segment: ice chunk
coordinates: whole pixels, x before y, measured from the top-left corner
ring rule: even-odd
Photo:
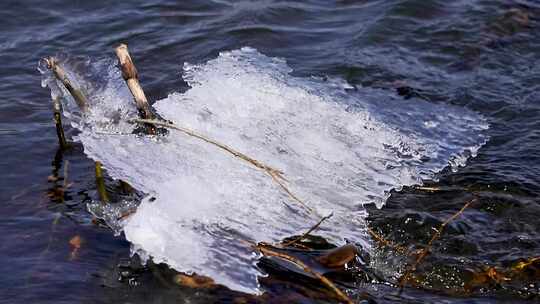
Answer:
[[[448,165],[460,165],[487,140],[483,132],[488,126],[482,117],[466,109],[422,101],[400,104],[363,99],[339,86],[322,80],[299,78],[290,75],[291,70],[283,60],[264,56],[251,47],[222,53],[203,65],[184,65],[184,77],[191,87],[186,93],[175,93],[153,105],[159,114],[177,125],[193,129],[284,172],[288,187],[316,212],[309,212],[285,193],[268,175],[249,164],[200,140],[172,130],[167,137],[153,138],[130,134],[132,126],[122,122],[136,115],[132,101],[121,86],[122,81],[116,72],[108,72],[107,84],[90,91],[93,99],[92,111],[80,119],[84,122],[75,124],[81,131],[77,139],[83,143],[87,155],[102,162],[112,177],[124,180],[147,195],[134,215],[122,223],[126,238],[133,244],[133,250],[158,262],[165,262],[177,270],[211,276],[216,282],[241,291],[256,292],[258,271],[253,265],[257,257],[242,241],[277,241],[285,237],[302,233],[330,211],[335,214],[317,232],[337,244],[342,244],[346,238],[369,248],[365,225],[365,203],[374,203],[381,207],[392,189],[420,183]],[[112,117],[110,111],[118,113]]]

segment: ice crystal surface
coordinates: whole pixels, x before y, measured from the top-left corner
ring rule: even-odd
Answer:
[[[258,292],[256,276],[260,274],[254,263],[257,257],[245,242],[274,241],[303,232],[331,211],[335,214],[317,232],[338,245],[348,240],[368,248],[369,244],[365,229],[365,204],[374,203],[382,207],[391,190],[421,183],[423,179],[429,179],[446,166],[457,169],[487,141],[483,131],[489,127],[481,116],[463,108],[417,100],[411,101],[364,98],[357,92],[345,91],[350,86],[342,81],[294,77],[284,60],[268,57],[249,47],[219,54],[217,58],[200,65],[185,64],[183,76],[191,88],[183,93],[174,93],[153,105],[158,114],[176,125],[195,130],[283,172],[288,188],[314,211],[309,211],[289,196],[267,174],[248,163],[208,143],[173,130],[166,136],[151,137],[132,134],[133,126],[128,120],[137,116],[134,104],[112,60],[74,64],[68,58],[62,61],[68,71],[86,91],[90,101],[90,113],[79,113],[65,90],[47,74],[43,83],[51,88],[53,96],[63,96],[64,108],[73,125],[81,131],[77,137],[89,157],[101,161],[110,176],[127,182],[147,195],[133,215],[117,223],[121,209],[100,210],[98,204],[89,206],[94,214],[103,214],[109,224],[124,231],[126,237],[133,245],[133,251],[184,272],[194,272],[212,277],[216,282],[241,291]]]

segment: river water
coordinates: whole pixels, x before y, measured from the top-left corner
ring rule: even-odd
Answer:
[[[405,288],[401,294],[396,287],[349,278],[343,285],[353,296],[365,292],[377,303],[475,302],[480,303],[538,301],[538,268],[511,280],[495,280],[464,291],[462,286],[473,281],[470,277],[492,266],[503,272],[518,261],[540,256],[539,158],[540,68],[540,5],[534,1],[324,1],[291,2],[287,1],[146,1],[128,3],[48,1],[46,5],[36,1],[3,1],[0,5],[0,61],[4,102],[0,105],[1,229],[0,303],[112,303],[194,303],[247,301],[262,302],[326,302],[316,294],[318,284],[271,266],[258,265],[270,276],[258,279],[262,296],[254,297],[222,287],[202,290],[176,286],[169,278],[174,276],[165,264],[140,266],[130,256],[130,243],[93,219],[86,204],[98,199],[93,161],[86,156],[80,143],[67,151],[58,151],[49,90],[41,87],[41,75],[36,69],[39,59],[62,51],[91,58],[113,58],[113,46],[126,42],[140,72],[141,82],[151,102],[161,100],[175,92],[188,92],[188,83],[181,78],[183,62],[202,65],[231,51],[243,49],[259,54],[247,60],[284,59],[295,84],[311,79],[344,89],[339,98],[367,100],[373,117],[387,121],[389,129],[402,127],[414,134],[414,124],[406,121],[419,113],[471,119],[470,126],[489,124],[482,134],[489,139],[465,165],[454,170],[448,167],[424,183],[445,190],[433,192],[408,188],[393,193],[381,209],[368,204],[366,223],[394,242],[417,248],[428,242],[433,230],[475,196],[477,200],[446,231],[419,272],[424,274],[417,286]],[[391,282],[403,260],[381,248],[372,252],[372,267]],[[442,131],[436,139],[449,150],[466,143],[465,135]],[[79,132],[65,123],[68,138]],[[343,116],[343,127],[353,124],[350,116]],[[223,72],[225,65],[218,60],[214,67]],[[276,75],[262,67],[262,75]],[[236,276],[241,283],[244,278],[241,272]],[[449,131],[455,126],[442,124]],[[484,140],[477,138],[478,147]]]

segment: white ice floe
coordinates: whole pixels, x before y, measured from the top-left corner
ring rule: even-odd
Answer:
[[[328,81],[290,76],[291,70],[283,60],[264,56],[252,48],[243,49],[221,53],[219,57],[204,64],[184,66],[184,78],[192,88],[184,93],[175,93],[153,104],[159,115],[177,125],[196,130],[283,172],[289,188],[316,211],[310,213],[292,199],[265,173],[216,147],[173,130],[165,137],[154,138],[132,135],[132,126],[124,121],[137,117],[133,101],[112,61],[103,61],[88,66],[85,76],[78,75],[73,67],[70,72],[87,91],[91,101],[91,111],[88,115],[70,114],[73,125],[82,131],[77,138],[83,145],[88,156],[103,163],[109,175],[127,182],[147,195],[134,215],[121,223],[126,237],[133,245],[133,250],[158,262],[165,262],[176,270],[206,275],[235,290],[258,292],[257,277],[260,273],[254,265],[257,256],[239,240],[272,242],[303,232],[329,212],[335,213],[317,232],[336,244],[342,244],[347,239],[369,248],[365,227],[365,204],[374,203],[381,208],[392,189],[420,183],[449,165],[460,166],[487,140],[484,131],[489,126],[480,115],[462,108],[422,101],[367,101]],[[94,71],[106,72],[107,78],[92,86],[85,80]],[[51,78],[45,80],[55,95],[61,92]],[[74,109],[70,98],[65,98],[65,109],[69,112]]]

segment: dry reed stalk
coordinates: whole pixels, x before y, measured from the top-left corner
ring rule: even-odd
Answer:
[[[411,266],[407,268],[403,276],[399,280],[400,291],[402,290],[406,283],[406,282],[411,274],[416,271],[417,267],[430,252],[433,244],[441,235],[445,227],[463,213],[470,205],[476,201],[476,197],[466,203],[459,211],[454,214],[441,224],[432,237],[424,249],[421,250],[417,257],[415,261]]]
[[[88,103],[87,99],[81,91],[73,85],[66,72],[55,57],[43,58],[47,64],[47,68],[51,70],[56,78],[60,81],[71,95],[81,110],[81,111],[86,112],[88,111]],[[61,119],[61,114],[62,110],[60,101],[55,97],[53,101],[54,111],[54,115],[57,133],[62,150],[68,146],[65,137]],[[99,195],[102,202],[110,202],[106,191],[101,163],[96,161],[95,166],[96,182]],[[122,186],[129,190],[130,186],[126,183],[121,181]]]
[[[420,186],[416,186],[412,189],[423,191],[433,192],[444,191],[441,187],[434,187]]]
[[[139,82],[138,77],[138,73],[136,68],[131,58],[126,44],[121,44],[115,48],[115,52],[119,62],[122,72],[122,76],[126,83],[135,100],[137,108],[139,112],[139,116],[144,119],[154,119],[154,115],[152,112],[149,104],[145,94]],[[150,134],[155,134],[156,132],[155,128],[151,125],[147,125],[147,129]]]
[[[470,191],[468,192],[474,191],[469,187],[449,186],[438,187],[436,186],[432,187],[424,186],[414,186],[413,189],[416,190],[430,192],[442,192],[461,191]]]
[[[55,57],[49,57],[44,59],[47,63],[47,67],[51,70],[57,79],[62,82],[62,83],[74,99],[77,104],[82,111],[85,112],[88,110],[88,103],[86,98],[78,88],[74,87],[72,83],[68,77],[65,71],[58,62]]]
[[[300,236],[290,241],[283,244],[281,245],[285,247],[291,246],[300,241],[306,237],[312,232],[318,228],[324,221],[332,217],[333,215],[333,213],[330,214],[322,218],[321,219],[320,221],[310,228],[310,229]]]
[[[313,213],[313,209],[309,207],[306,203],[301,200],[291,192],[283,182],[287,180],[283,176],[283,172],[262,163],[232,148],[213,139],[209,138],[190,129],[174,125],[173,124],[157,120],[145,119],[133,119],[132,121],[136,123],[143,123],[145,124],[159,126],[179,131],[189,136],[199,139],[215,146],[231,154],[236,157],[245,161],[265,172],[294,200],[300,204],[311,213]]]
[[[406,248],[402,246],[395,244],[392,242],[384,238],[384,237],[377,233],[369,227],[367,227],[367,230],[370,235],[382,246],[388,247],[394,250],[399,253],[406,255],[408,255],[410,251]]]
[[[52,70],[56,78],[61,81],[64,86],[72,96],[79,107],[84,112],[88,112],[88,103],[86,98],[79,89],[75,88],[64,70],[55,57],[45,58],[48,68]],[[102,202],[108,202],[109,200],[105,188],[104,180],[100,162],[95,162],[95,168],[97,188]],[[55,98],[54,103],[54,114],[57,128],[57,132],[61,145],[65,145],[65,139],[63,129],[61,125],[61,105],[58,99]]]
[[[332,290],[341,301],[349,304],[353,304],[353,301],[344,293],[340,289],[336,287],[334,283],[324,276],[315,271],[298,259],[287,254],[275,251],[265,246],[259,244],[253,247],[263,254],[267,256],[272,256],[284,259],[296,265],[306,272],[312,275],[318,279],[327,287]]]

